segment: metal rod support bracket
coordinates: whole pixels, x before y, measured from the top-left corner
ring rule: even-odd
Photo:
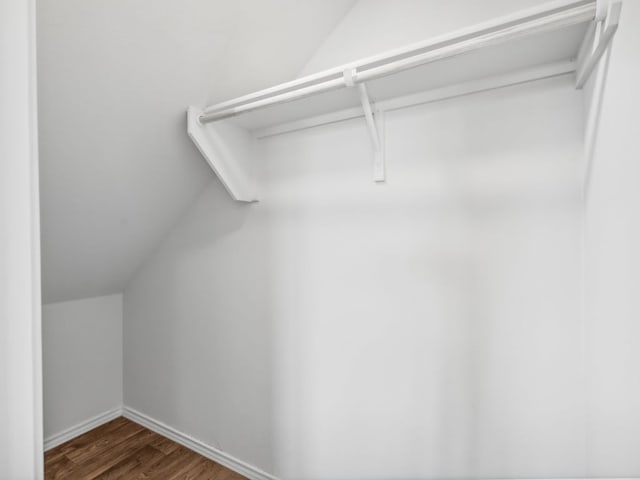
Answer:
[[[377,117],[381,116],[381,112],[377,109],[375,116],[365,83],[358,83],[357,86],[360,99],[372,144],[374,153],[374,181],[379,182],[385,181],[384,154],[382,146],[382,139],[378,127],[381,123]]]

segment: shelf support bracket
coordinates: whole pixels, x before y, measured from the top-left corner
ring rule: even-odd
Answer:
[[[383,140],[380,127],[383,127],[383,114],[380,110],[376,109],[375,114],[366,87],[365,83],[359,83],[357,86],[364,114],[372,144],[374,154],[373,177],[374,182],[384,182],[386,178],[385,171],[385,163],[383,145]]]
[[[380,139],[377,128],[372,107],[365,84],[362,83],[357,85],[358,90],[362,107],[374,150],[375,151],[380,151]]]
[[[621,0],[609,0],[606,9],[606,16],[602,19],[596,18],[589,28],[579,52],[577,65],[576,78],[576,88],[581,89],[584,87],[598,63],[607,49],[618,27],[622,5]],[[600,12],[602,9],[602,0],[598,2]]]
[[[206,161],[233,199],[240,202],[254,202],[258,200],[256,189],[251,173],[253,160],[255,156],[255,139],[249,133],[238,127],[223,120],[205,124],[201,123],[200,118],[202,114],[201,110],[193,106],[188,108],[187,117],[187,128],[188,134]]]
[[[384,114],[381,110],[375,108],[375,104],[371,102],[365,83],[356,83],[357,73],[355,69],[346,69],[343,74],[346,87],[357,87],[360,100],[370,137],[374,153],[373,180],[376,182],[384,182],[386,178],[383,140]]]

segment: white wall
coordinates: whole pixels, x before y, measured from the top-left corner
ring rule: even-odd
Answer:
[[[222,186],[216,182],[207,189],[141,270],[125,291],[124,302],[124,404],[138,410],[266,470],[273,469],[273,455],[271,382],[273,339],[267,272],[269,258],[268,241],[265,237],[264,216],[261,210],[232,201]]]
[[[29,480],[42,478],[42,428],[40,316],[40,283],[37,125],[36,121],[35,16],[34,1],[4,0],[0,3],[0,438],[0,479]]]
[[[44,436],[48,438],[85,421],[122,405],[122,294],[44,305],[42,314],[44,377]]]
[[[637,451],[640,440],[640,280],[640,207],[638,137],[640,122],[640,58],[638,54],[640,43],[640,1],[626,0],[623,6],[621,23],[614,41],[601,117],[599,139],[594,156],[587,199],[587,253],[586,260],[588,287],[586,307],[589,331],[591,412],[589,426],[590,466],[589,473],[594,476],[640,476],[640,456]]]
[[[265,187],[260,204],[233,204],[219,184],[212,184],[137,275],[125,293],[125,404],[285,479],[582,476],[585,471],[586,407],[580,319],[581,199],[579,168],[582,128],[581,97],[567,77],[394,112],[387,116],[388,183],[372,184],[370,147],[364,122],[349,122],[265,140],[261,179]]]
[[[585,405],[580,330],[580,194],[578,174],[581,126],[580,97],[566,78],[390,113],[386,124],[388,184],[371,184],[371,157],[365,127],[359,122],[275,138],[267,143],[265,213],[268,219],[270,309],[274,319],[274,392],[276,456],[282,478],[516,478],[581,476],[584,471]]]

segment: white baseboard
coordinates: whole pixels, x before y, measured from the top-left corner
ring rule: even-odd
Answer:
[[[176,429],[131,408],[124,406],[122,415],[126,418],[142,425],[153,431],[170,439],[181,445],[202,455],[207,458],[216,462],[246,477],[250,480],[279,480],[278,478],[263,471],[224,452],[190,436]]]
[[[76,425],[48,437],[44,441],[44,450],[46,451],[93,429],[118,417],[122,416],[123,408],[120,406],[97,415]]]

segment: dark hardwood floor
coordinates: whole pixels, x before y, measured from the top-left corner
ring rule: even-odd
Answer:
[[[100,479],[118,479],[201,480],[246,480],[244,477],[144,427],[122,417],[120,417],[50,450],[45,453],[45,476],[46,480],[61,479],[85,480]]]

